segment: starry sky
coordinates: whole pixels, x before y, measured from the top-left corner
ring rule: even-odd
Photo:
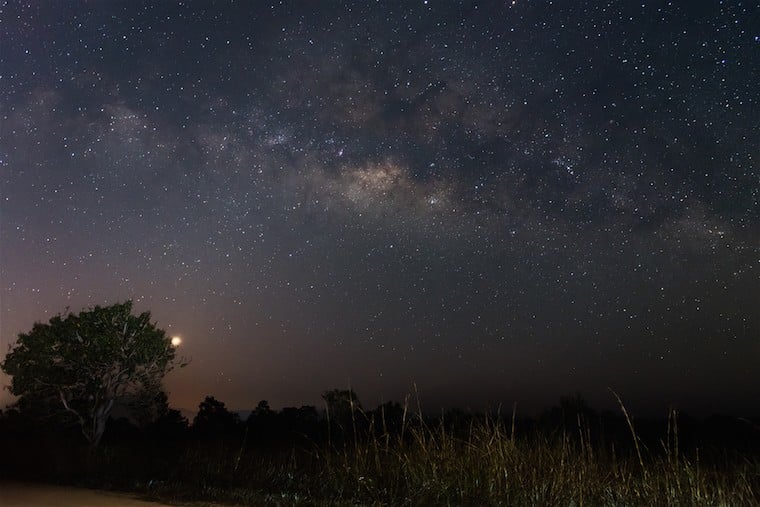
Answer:
[[[525,414],[579,390],[593,406],[609,405],[611,386],[633,407],[664,414],[669,403],[686,410],[757,415],[760,396],[760,8],[755,1],[333,1],[328,2],[8,1],[0,10],[0,358],[20,332],[61,312],[133,299],[138,311],[150,310],[159,326],[184,339],[180,352],[193,361],[166,381],[173,407],[192,409],[209,393],[235,409],[249,409],[264,398],[274,407],[318,403],[324,389],[353,387],[366,406],[401,398],[416,385],[423,405],[482,408],[517,401]]]

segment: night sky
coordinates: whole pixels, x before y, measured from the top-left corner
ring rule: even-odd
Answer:
[[[234,409],[251,409],[263,398],[274,407],[315,403],[330,388],[353,388],[367,407],[402,397],[417,387],[424,406],[487,407],[518,402],[518,413],[530,413],[578,390],[597,408],[614,401],[606,387],[613,387],[635,410],[665,414],[669,404],[694,412],[757,415],[760,405],[760,8],[755,1],[454,1],[334,2],[6,2],[0,15],[0,307],[0,358],[20,333],[60,312],[134,299],[137,311],[150,310],[159,326],[184,339],[180,351],[193,362],[166,378],[172,406],[192,410],[209,393]]]

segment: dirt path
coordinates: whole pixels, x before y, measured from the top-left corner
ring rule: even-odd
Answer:
[[[168,504],[140,500],[127,494],[60,486],[29,483],[7,482],[0,482],[0,506],[5,507],[147,507],[168,506]]]

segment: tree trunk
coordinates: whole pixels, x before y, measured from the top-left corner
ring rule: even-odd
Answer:
[[[101,440],[106,427],[106,423],[109,417],[115,401],[112,399],[97,407],[93,415],[93,429],[90,441],[90,445],[93,449],[98,446]]]

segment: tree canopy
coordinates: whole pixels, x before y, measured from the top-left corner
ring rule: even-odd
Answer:
[[[72,415],[80,425],[82,433],[92,446],[96,446],[102,437],[106,423],[115,404],[128,405],[155,399],[160,390],[163,377],[175,364],[175,350],[165,332],[152,323],[149,311],[133,316],[131,301],[104,307],[96,306],[78,314],[58,315],[50,319],[47,324],[35,323],[31,331],[19,335],[16,343],[0,366],[7,374],[12,375],[11,392],[19,398],[19,407],[43,406]]]
[[[336,389],[322,393],[322,398],[325,402],[327,415],[329,421],[335,424],[340,431],[348,431],[355,424],[357,415],[362,413],[362,407],[355,392],[351,389],[346,390]]]
[[[223,402],[216,399],[212,396],[206,396],[199,406],[199,410],[193,421],[193,429],[198,435],[207,436],[219,436],[231,434],[236,430],[239,423],[239,419],[238,415],[228,410]]]

